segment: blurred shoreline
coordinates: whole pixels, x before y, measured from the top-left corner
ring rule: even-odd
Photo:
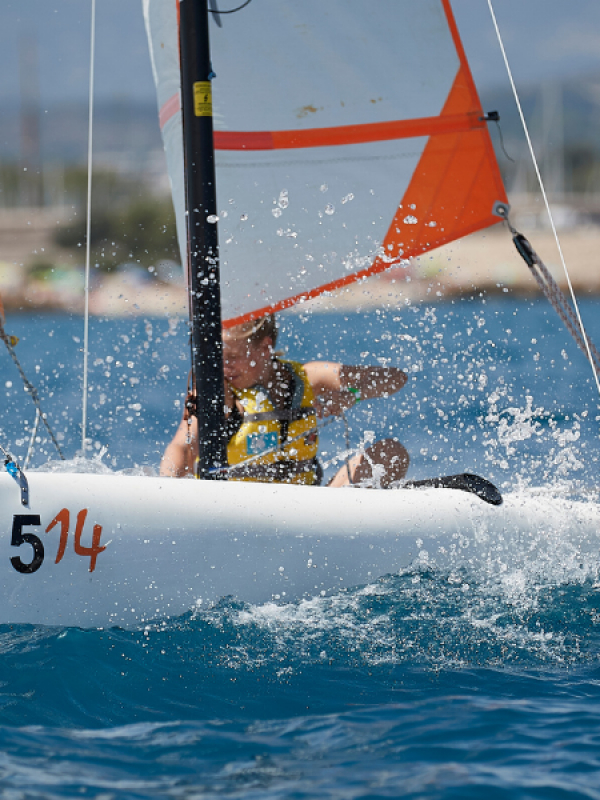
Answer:
[[[447,245],[369,279],[362,280],[298,305],[296,311],[312,309],[319,312],[385,307],[400,307],[408,303],[433,303],[454,297],[483,293],[496,296],[542,296],[526,265],[516,251],[507,228],[501,224]],[[74,255],[52,247],[52,233],[61,221],[57,210],[32,211],[0,211],[0,292],[7,314],[25,314],[43,312],[82,313],[84,308],[84,276],[82,267],[73,263]],[[90,313],[95,316],[116,317],[135,315],[158,316],[187,316],[187,295],[180,267],[169,261],[170,266],[144,268],[131,263],[107,273],[92,269],[89,302]],[[560,240],[573,288],[578,298],[600,295],[600,226],[585,221],[560,231]],[[563,290],[568,293],[568,283],[552,233],[548,229],[520,226],[518,219],[515,224],[521,228]],[[32,259],[46,266],[31,269]]]

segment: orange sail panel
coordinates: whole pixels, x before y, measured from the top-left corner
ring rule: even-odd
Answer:
[[[496,202],[507,202],[505,192],[487,129],[481,125],[464,130],[431,135],[384,241],[384,252],[402,252],[405,257],[418,255],[443,244],[499,222],[499,218],[493,211]],[[469,117],[479,120],[483,117],[477,96],[471,89],[472,84],[466,63],[461,66],[439,119]],[[375,269],[385,269],[386,265],[379,260],[374,265]],[[408,218],[412,221],[410,227],[402,223]]]
[[[400,263],[404,259],[500,221],[493,211],[495,203],[507,200],[480,104],[448,0],[379,0],[375,6],[360,0],[254,0],[250,4],[210,25],[213,70],[213,92],[223,316],[226,325],[279,309]],[[177,0],[143,0],[158,97],[159,113],[177,217],[180,246],[186,261],[186,229],[177,33]],[[202,210],[191,210],[190,220],[197,223]]]

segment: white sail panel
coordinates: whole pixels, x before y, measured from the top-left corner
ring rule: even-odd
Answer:
[[[411,150],[395,141],[349,145],[342,148],[325,147],[299,151],[275,150],[264,153],[220,152],[218,156],[222,297],[229,316],[239,317],[254,307],[264,308],[310,292],[316,286],[326,285],[368,268],[377,255],[395,212],[425,147],[426,138],[410,139]],[[258,170],[261,176],[260,182],[251,178]],[[389,171],[394,169],[394,182],[389,181]]]
[[[183,264],[187,264],[187,236],[185,210],[185,186],[181,105],[181,79],[180,72],[176,0],[142,0],[143,10],[156,89],[159,112],[159,119],[164,145],[176,219],[179,246]]]
[[[475,90],[454,25],[448,0],[376,0],[368,4],[361,0],[254,0],[236,13],[211,17],[210,34],[214,78],[213,91],[223,315],[230,323],[340,285],[494,221],[493,201],[506,199]],[[182,251],[186,242],[176,1],[143,0]]]
[[[237,13],[220,17],[222,28],[212,23],[210,30],[213,68],[217,76],[214,85],[215,128],[227,130],[278,130],[346,125],[435,116],[439,114],[459,65],[459,61],[440,0],[325,0],[253,0],[248,7]]]

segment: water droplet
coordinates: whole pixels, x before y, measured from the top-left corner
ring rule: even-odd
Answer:
[[[417,224],[418,221],[416,217],[410,215],[406,217],[403,220],[405,224]]]
[[[335,206],[332,204],[328,204],[325,208],[325,213],[329,215],[333,215],[335,212]]]
[[[207,218],[207,222],[214,224],[218,222],[219,218],[217,215],[208,215]]]
[[[281,209],[282,208],[277,207],[272,209],[272,213],[275,218],[279,218],[282,214],[283,213]]]

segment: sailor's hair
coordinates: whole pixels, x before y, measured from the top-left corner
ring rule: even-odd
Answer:
[[[266,338],[271,338],[273,348],[275,348],[278,332],[275,315],[271,314],[248,322],[242,323],[227,330],[227,335],[229,339],[240,340],[245,339],[254,344],[258,344]]]

